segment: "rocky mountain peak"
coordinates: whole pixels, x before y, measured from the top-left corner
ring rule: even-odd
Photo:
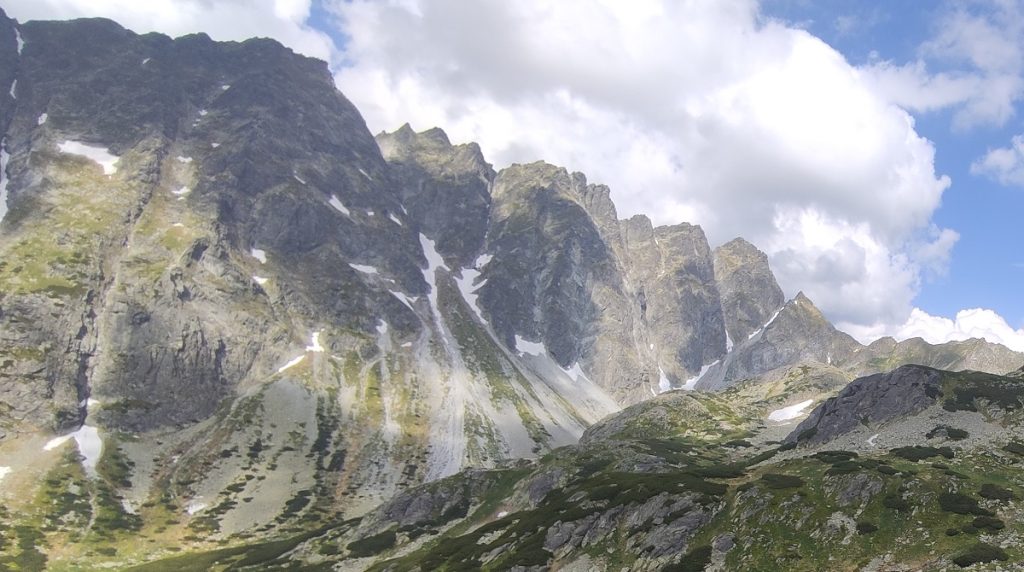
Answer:
[[[491,206],[490,186],[496,175],[475,143],[452,145],[443,131],[435,128],[417,134],[406,123],[397,132],[377,134],[376,141],[384,158],[390,163],[392,176],[400,192],[403,211],[416,223],[417,230],[435,241],[438,252],[455,267],[470,265],[482,250]]]
[[[742,238],[738,238],[716,248],[714,252],[715,277],[720,290],[728,335],[734,343],[743,340],[768,321],[772,314],[780,308],[785,300],[783,293],[770,269],[767,255]]]

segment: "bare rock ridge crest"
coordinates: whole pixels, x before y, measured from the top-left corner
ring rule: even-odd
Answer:
[[[135,34],[106,19],[18,23],[0,17],[0,101],[6,210],[0,224],[0,447],[39,449],[38,437],[97,427],[105,448],[143,467],[120,494],[127,506],[144,503],[159,489],[176,508],[219,505],[217,534],[282,527],[281,510],[363,513],[401,490],[472,467],[492,467],[512,458],[531,458],[577,441],[587,427],[618,410],[673,388],[720,389],[802,364],[817,364],[842,381],[908,364],[1003,372],[1021,367],[1022,355],[979,340],[938,345],[884,339],[865,347],[833,327],[804,295],[786,301],[762,252],[740,238],[712,250],[699,225],[655,226],[643,215],[620,221],[607,187],[543,162],[492,169],[476,144],[453,145],[439,128],[416,134],[408,125],[373,138],[356,108],[337,90],[325,63],[294,54],[272,40],[218,43],[201,34],[172,39],[158,34]],[[265,498],[268,506],[253,508],[244,498]],[[243,469],[262,477],[236,482]]]

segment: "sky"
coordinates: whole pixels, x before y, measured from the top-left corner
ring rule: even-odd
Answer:
[[[105,15],[138,32],[159,31],[172,35],[203,31],[219,41],[271,36],[298,52],[329,61],[339,88],[361,111],[371,131],[394,130],[407,121],[418,131],[441,126],[454,142],[476,141],[496,168],[540,159],[586,174],[590,182],[608,184],[621,218],[646,213],[657,224],[694,223],[702,225],[713,247],[741,235],[765,251],[787,296],[803,291],[841,328],[864,342],[885,335],[938,342],[979,336],[1024,352],[1024,259],[1018,226],[1024,202],[1024,0],[629,0],[376,0],[4,0],[8,14],[22,21]]]

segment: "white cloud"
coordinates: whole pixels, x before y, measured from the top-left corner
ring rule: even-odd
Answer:
[[[335,60],[337,55],[334,45],[328,36],[305,25],[313,0],[27,0],[6,0],[3,5],[8,15],[22,22],[37,19],[63,19],[83,17],[107,17],[138,33],[156,31],[173,36],[204,32],[217,40],[242,40],[253,37],[271,37],[298,52],[329,61]]]
[[[988,2],[973,1],[950,3],[951,8],[940,10],[936,17],[936,34],[919,47],[919,59],[901,65],[888,61],[874,61],[862,67],[862,71],[879,92],[906,109],[923,112],[946,108],[954,108],[953,125],[960,130],[980,126],[1002,126],[1015,115],[1015,105],[1024,95],[1024,12],[1017,1],[996,0]],[[942,70],[932,73],[929,68]]]
[[[1024,329],[1014,329],[1000,316],[991,310],[978,308],[959,311],[954,319],[933,316],[915,307],[907,321],[893,335],[899,340],[915,337],[920,337],[931,343],[938,343],[975,338],[982,338],[990,342],[1002,344],[1016,351],[1024,352]]]
[[[350,40],[345,53],[352,65],[336,75],[340,88],[359,106],[372,130],[392,129],[409,120],[418,130],[441,125],[456,141],[479,141],[488,159],[498,166],[541,159],[587,173],[591,180],[609,184],[622,216],[646,212],[659,223],[697,222],[716,244],[741,235],[768,251],[789,295],[802,289],[834,319],[870,324],[880,317],[899,324],[909,312],[923,269],[942,265],[957,234],[939,229],[930,234],[932,215],[950,181],[934,173],[932,144],[914,132],[913,119],[863,72],[849,65],[839,53],[806,32],[760,18],[756,2],[551,3],[441,0],[415,3],[338,2],[334,4]]]
[[[1012,138],[1010,147],[991,149],[982,157],[971,164],[971,173],[987,176],[997,181],[1001,184],[1009,186],[1024,186],[1024,136],[1018,135]]]

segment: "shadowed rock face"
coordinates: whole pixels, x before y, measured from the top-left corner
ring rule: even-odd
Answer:
[[[766,255],[744,239],[738,238],[714,249],[714,271],[721,295],[723,312],[726,320],[726,329],[733,343],[744,340],[769,320],[773,313],[781,307],[785,300],[784,295],[769,267]]]
[[[393,133],[380,133],[376,139],[401,195],[402,202],[409,216],[418,223],[420,232],[435,239],[438,252],[457,267],[471,266],[474,259],[481,251],[487,229],[491,204],[490,187],[495,175],[476,144],[452,145],[443,131],[436,128],[417,134],[406,124]]]
[[[854,380],[837,395],[818,406],[786,439],[787,443],[803,442],[811,446],[828,442],[856,428],[863,423],[881,424],[917,413],[934,404],[941,394],[942,372],[928,367],[908,365],[889,372],[871,375]]]
[[[372,332],[378,314],[408,333],[419,328],[400,303],[369,292],[347,265],[330,262],[350,259],[377,266],[412,296],[426,291],[419,267],[422,259],[414,233],[386,218],[402,209],[386,165],[357,111],[336,89],[324,63],[298,56],[269,39],[223,44],[200,34],[173,40],[157,34],[137,35],[109,21],[96,19],[71,22],[32,22],[19,26],[25,47],[19,55],[9,23],[0,37],[0,77],[16,77],[16,98],[5,99],[6,149],[10,151],[9,212],[3,221],[6,292],[2,325],[5,353],[26,356],[4,373],[13,419],[38,427],[74,427],[87,412],[78,404],[91,395],[112,401],[103,418],[111,425],[134,429],[193,422],[208,416],[249,374],[270,372],[288,334],[271,315],[313,317],[353,331]],[[252,280],[246,256],[253,247],[268,252],[278,273],[300,277],[271,294]],[[117,171],[107,175],[81,156],[58,151],[69,140],[118,156]],[[378,215],[343,217],[327,204],[332,195],[352,209]],[[50,256],[45,266],[32,263]],[[58,229],[50,237],[40,229]]]

